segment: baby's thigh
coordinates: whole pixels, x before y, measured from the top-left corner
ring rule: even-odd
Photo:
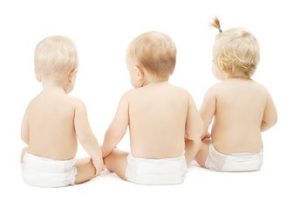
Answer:
[[[205,164],[208,154],[209,149],[209,145],[211,141],[210,139],[206,139],[201,142],[203,142],[200,149],[195,158],[195,159],[198,163],[200,166],[205,168]]]
[[[104,162],[107,169],[111,171],[116,173],[119,177],[125,180],[127,180],[126,176],[127,160],[128,153],[115,149],[111,154],[104,159]]]
[[[77,160],[76,165],[77,173],[75,179],[75,184],[78,184],[83,183],[95,177],[96,171],[92,162],[91,158],[83,158],[85,159],[81,159]]]

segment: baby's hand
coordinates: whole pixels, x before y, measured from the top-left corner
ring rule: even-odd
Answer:
[[[98,156],[94,157],[92,157],[92,162],[96,170],[96,176],[100,175],[101,172],[103,168],[103,162],[102,157]]]
[[[210,140],[211,135],[207,132],[201,136],[201,140],[204,141]]]

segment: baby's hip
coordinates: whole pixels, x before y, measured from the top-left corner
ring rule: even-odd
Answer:
[[[213,144],[210,144],[209,147],[207,158],[205,164],[205,166],[209,169],[210,169],[218,171],[255,171],[260,169],[263,161],[263,152],[262,148],[258,153],[241,152],[228,154],[224,154],[216,150]]]
[[[76,159],[66,160],[55,160],[47,158],[36,156],[29,153],[25,153],[23,158],[22,167],[22,172],[23,178],[26,183],[30,185],[41,187],[60,187],[74,184],[77,172],[75,164],[76,164]]]

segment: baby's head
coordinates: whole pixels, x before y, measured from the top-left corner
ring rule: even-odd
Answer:
[[[134,87],[141,87],[150,83],[151,82],[163,81],[168,80],[169,76],[173,73],[175,67],[176,61],[176,47],[174,43],[170,37],[165,34],[158,32],[147,32],[140,35],[133,40],[130,44],[127,51],[127,61],[129,72],[130,70],[131,81]]]
[[[35,49],[35,58],[34,56],[35,71],[37,79],[42,82],[51,82],[61,87],[63,87],[66,92],[70,92],[74,85],[78,64],[77,50],[73,42],[69,38],[61,36],[51,36],[46,38],[39,42]]]
[[[217,35],[213,49],[213,59],[214,67],[215,74],[218,78],[218,69],[226,77],[245,78],[249,80],[254,73],[260,58],[259,46],[257,41],[255,37],[249,32],[241,28],[234,28],[224,31],[221,30],[221,27],[218,19],[216,17],[212,25],[218,29],[220,33]]]

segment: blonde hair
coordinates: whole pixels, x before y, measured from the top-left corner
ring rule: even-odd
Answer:
[[[150,73],[155,75],[160,78],[168,78],[173,72],[175,67],[176,61],[176,47],[174,43],[170,37],[165,34],[158,32],[147,32],[140,35],[133,40],[130,44],[128,50],[128,57],[134,59],[139,64],[145,68]]]
[[[215,64],[217,64],[218,68],[225,72],[229,76],[235,76],[241,74],[249,78],[254,74],[255,70],[260,58],[260,55],[258,42],[254,36],[249,32],[242,28],[233,28],[222,32],[219,20],[216,17],[211,25],[215,27],[221,32],[217,36],[215,42],[213,50],[213,59]]]
[[[50,76],[58,80],[62,79],[66,75],[72,70],[76,69],[78,66],[78,60],[76,48],[73,42],[69,38],[62,36],[51,36],[44,39],[38,43],[35,49],[35,55],[34,59],[35,69],[37,73],[43,76]]]

